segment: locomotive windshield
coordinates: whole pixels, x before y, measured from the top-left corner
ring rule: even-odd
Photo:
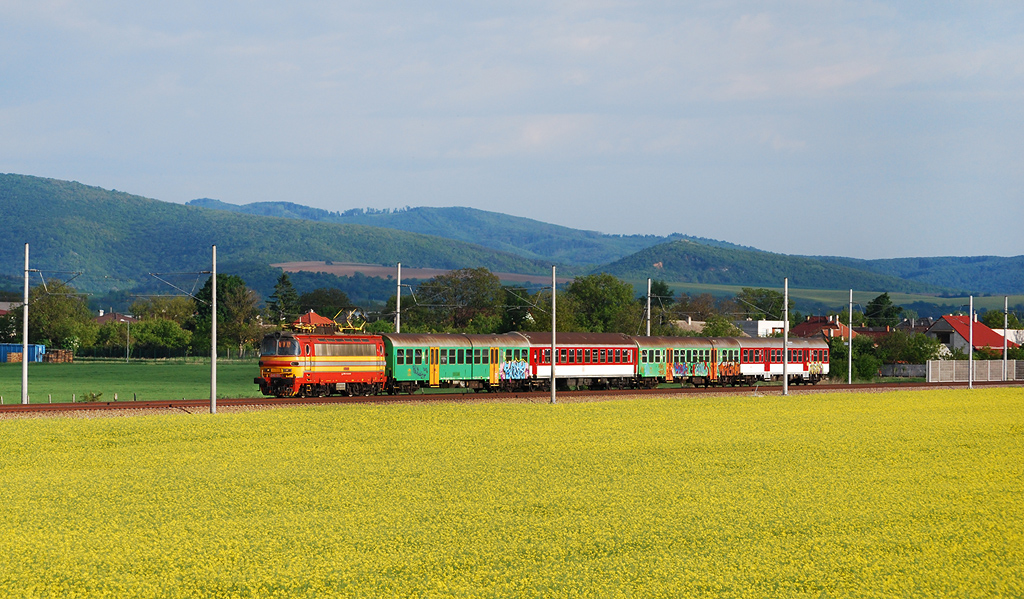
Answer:
[[[299,356],[299,343],[293,338],[268,336],[263,339],[261,350],[261,355],[266,356]]]

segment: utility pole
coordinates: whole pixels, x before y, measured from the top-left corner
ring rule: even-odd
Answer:
[[[783,331],[783,395],[788,395],[788,374],[789,352],[788,333],[789,335],[788,294],[788,276],[784,280],[784,295],[783,318],[784,322]]]
[[[848,324],[848,333],[847,337],[848,353],[848,384],[852,386],[852,339],[853,335],[852,326],[853,296],[853,290],[850,289],[849,301]]]
[[[971,295],[969,302],[969,333],[968,352],[969,358],[968,363],[969,367],[968,380],[968,388],[973,390],[973,322],[974,318],[973,301],[973,295]]]
[[[1003,343],[1003,356],[1002,375],[1002,379],[1004,382],[1008,380],[1008,363],[1007,359],[1008,345],[1008,296],[1004,296],[1004,320]]]
[[[212,245],[212,252],[211,300],[212,298],[211,323],[211,386],[210,409],[210,414],[216,414],[217,374],[217,282],[216,278],[217,274],[217,266],[216,245]]]
[[[28,389],[28,357],[29,307],[29,244],[25,243],[24,289],[23,304],[23,337],[22,376],[22,404],[29,404]]]
[[[646,334],[649,338],[651,334],[651,297],[652,279],[648,277],[647,286],[647,291],[646,312],[647,316],[646,329]]]
[[[401,333],[401,263],[397,262],[397,279],[396,302],[395,329],[395,333]]]
[[[556,268],[553,264],[552,269],[552,311],[551,354],[550,385],[550,404],[556,404],[556,383],[555,366],[557,359],[556,338]]]

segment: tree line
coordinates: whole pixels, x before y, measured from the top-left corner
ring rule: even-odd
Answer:
[[[51,281],[30,290],[29,342],[85,353],[110,354],[130,346],[136,352],[181,355],[209,354],[211,334],[211,279],[193,297],[179,296],[138,297],[130,306],[131,314],[140,321],[128,325],[120,322],[97,323],[82,294],[63,282]],[[430,279],[402,294],[402,331],[421,333],[497,333],[551,330],[551,289],[503,284],[488,268],[463,268]],[[266,302],[237,275],[218,274],[218,349],[239,354],[256,347],[265,331],[281,328],[310,310],[329,318],[344,320],[356,309],[345,292],[327,286],[299,293],[287,273],[282,273]],[[720,337],[741,335],[734,323],[740,320],[783,320],[784,294],[765,288],[743,288],[733,297],[715,297],[710,294],[676,294],[664,280],[651,282],[651,335]],[[637,296],[632,285],[606,273],[577,277],[556,292],[557,327],[562,332],[614,332],[636,335],[646,332],[648,297]],[[862,335],[854,339],[855,370],[863,379],[873,375],[882,363],[919,363],[939,357],[939,342],[922,334],[895,330],[878,340]],[[855,326],[893,327],[909,314],[884,292],[852,315]],[[359,313],[367,332],[393,332],[397,297],[393,294],[379,313]],[[21,310],[0,317],[0,339],[17,343],[21,337]],[[847,348],[841,338],[832,341],[832,361],[845,361]],[[981,319],[995,328],[1002,327],[1002,312],[987,312]],[[805,319],[790,300],[788,308],[791,328]],[[850,319],[846,308],[829,314],[844,324]],[[699,329],[679,326],[687,320],[703,323]],[[1010,326],[1020,326],[1015,316]]]

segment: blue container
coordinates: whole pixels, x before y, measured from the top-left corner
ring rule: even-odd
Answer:
[[[27,361],[32,362],[42,362],[46,349],[46,345],[33,344],[29,344]],[[18,353],[22,352],[23,348],[22,344],[8,343],[0,344],[0,362],[4,363],[8,362],[8,353]]]

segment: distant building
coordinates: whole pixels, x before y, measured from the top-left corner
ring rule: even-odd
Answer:
[[[768,337],[774,334],[783,334],[784,321],[780,320],[756,320],[748,319],[744,320],[733,321],[733,324],[743,332],[744,336],[753,337]]]
[[[921,318],[903,319],[903,321],[896,326],[896,329],[910,334],[917,333],[925,334],[935,323],[935,319],[931,317]]]
[[[135,323],[140,321],[138,319],[130,315],[121,314],[116,312],[105,313],[103,310],[99,310],[99,316],[93,319],[99,324],[102,325],[108,322],[118,322]]]
[[[5,315],[16,309],[21,308],[24,302],[0,302],[0,315]]]
[[[966,354],[969,346],[969,339],[973,339],[973,349],[979,350],[987,347],[991,349],[1001,350],[1003,346],[1003,336],[976,319],[973,324],[973,337],[971,333],[971,325],[968,315],[944,315],[925,333],[930,337],[936,338],[948,349],[952,351],[959,350]],[[1014,348],[1018,347],[1017,343],[1009,342],[1007,347]]]
[[[835,337],[845,339],[850,336],[850,331],[848,326],[840,322],[838,316],[808,316],[805,321],[791,328],[790,334],[796,337],[808,338],[822,336],[825,340],[829,340]],[[856,330],[852,336],[857,336]]]
[[[689,315],[685,320],[673,320],[671,324],[683,331],[698,332],[698,333],[702,331],[706,323],[705,321],[697,321],[692,319]]]

